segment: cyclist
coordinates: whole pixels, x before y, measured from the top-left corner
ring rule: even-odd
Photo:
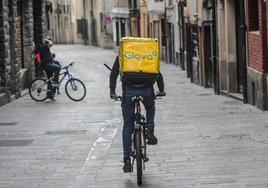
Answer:
[[[54,55],[55,54],[51,53],[50,49],[53,45],[53,42],[47,38],[45,39],[44,39],[40,49],[40,55],[42,63],[41,65],[43,69],[47,72],[48,76],[48,77],[52,77],[54,72],[54,76],[53,80],[55,83],[53,84],[57,85],[59,80],[59,76],[61,68],[61,66],[58,62],[54,60]],[[48,94],[48,98],[54,100],[52,92],[51,92],[49,93]],[[48,90],[52,90],[53,89],[50,82]]]
[[[134,127],[134,117],[135,105],[132,100],[132,96],[141,96],[143,99],[143,103],[146,109],[146,113],[147,125],[146,124],[147,132],[146,137],[148,145],[155,145],[158,141],[154,134],[154,122],[155,110],[154,93],[153,84],[146,84],[139,86],[130,85],[126,83],[122,82],[122,102],[121,104],[124,122],[123,131],[123,148],[124,156],[123,158],[124,164],[123,168],[124,172],[131,172],[131,160],[130,162],[131,146],[132,142],[131,137]],[[114,99],[117,97],[115,91],[117,78],[119,74],[119,57],[117,56],[113,65],[112,70],[110,76],[110,98]],[[159,80],[160,86],[162,86],[159,93],[165,95],[164,89],[164,85],[162,75],[161,77],[163,81]]]

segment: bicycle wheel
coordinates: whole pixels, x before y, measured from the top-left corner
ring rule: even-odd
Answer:
[[[81,101],[86,95],[86,88],[84,84],[81,80],[74,78],[71,79],[66,82],[65,89],[65,91],[67,95],[71,100],[76,101]]]
[[[43,101],[47,99],[47,92],[48,92],[46,80],[44,79],[36,79],[32,81],[29,88],[29,93],[32,99],[39,102]]]
[[[140,131],[136,131],[135,135],[136,149],[136,158],[137,174],[137,184],[140,185],[142,184],[142,160],[143,162],[142,155],[142,148],[141,137],[141,133]]]

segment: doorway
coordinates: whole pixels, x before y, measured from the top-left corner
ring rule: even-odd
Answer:
[[[204,66],[205,78],[205,82],[204,86],[207,87],[212,88],[213,86],[213,74],[212,57],[212,49],[211,32],[211,28],[210,24],[206,24],[208,25],[204,25],[204,42],[203,40],[204,48]]]

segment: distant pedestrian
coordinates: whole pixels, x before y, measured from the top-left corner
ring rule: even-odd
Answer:
[[[55,85],[58,84],[59,80],[59,75],[61,68],[61,66],[59,62],[54,60],[55,55],[50,51],[50,49],[53,45],[53,42],[48,38],[44,39],[40,49],[40,55],[42,63],[41,62],[41,67],[46,71],[49,78],[53,76],[54,73],[54,77],[53,80]],[[52,99],[53,99],[53,95],[48,94],[48,97]],[[51,89],[50,87],[49,90],[53,89],[50,82]]]

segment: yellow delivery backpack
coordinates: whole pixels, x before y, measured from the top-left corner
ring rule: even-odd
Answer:
[[[159,60],[158,40],[154,38],[147,38],[129,37],[125,37],[121,39],[119,53],[120,74],[123,83],[130,85],[140,85],[153,84],[155,81],[158,75],[160,67]]]

